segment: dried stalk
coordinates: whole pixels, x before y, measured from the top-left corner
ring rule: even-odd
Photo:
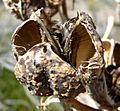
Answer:
[[[114,17],[113,16],[109,16],[108,19],[106,30],[104,34],[103,39],[107,39],[109,36],[114,24]]]

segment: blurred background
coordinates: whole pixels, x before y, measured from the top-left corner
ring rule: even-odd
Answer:
[[[5,8],[2,0],[0,0],[0,111],[24,111],[28,110],[29,111],[37,111],[36,106],[32,103],[36,103],[37,105],[37,102],[32,102],[35,100],[30,100],[28,92],[26,94],[26,92],[23,87],[19,84],[14,75],[14,72],[15,60],[12,53],[11,46],[11,37],[13,33],[17,26],[21,24],[22,22],[14,17],[14,15],[11,15],[9,11],[6,9]],[[109,38],[113,38],[118,41],[120,41],[120,16],[120,6],[118,7],[120,4],[120,3],[118,3],[114,0],[75,0],[74,9],[72,9],[72,0],[67,0],[68,14],[70,18],[76,16],[77,14],[77,10],[84,11],[90,15],[92,17],[97,29],[97,31],[99,34],[101,38],[102,38],[105,32],[107,24],[108,18],[109,16],[113,16],[115,21],[109,36]],[[60,18],[55,18],[58,19]]]

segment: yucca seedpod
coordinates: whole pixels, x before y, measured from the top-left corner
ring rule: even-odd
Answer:
[[[32,13],[32,11],[37,11],[35,10],[42,8],[40,7],[45,7],[46,6],[45,1],[46,0],[3,0],[4,4],[5,4],[6,8],[10,10],[12,14],[13,14],[17,17],[16,18],[23,20],[25,20],[29,18]]]
[[[25,20],[29,19],[30,15],[31,17],[32,12],[34,12],[39,9],[43,8],[49,17],[51,17],[56,14],[59,10],[59,7],[62,6],[62,16],[65,16],[63,17],[68,18],[67,15],[66,3],[65,0],[3,0],[4,3],[6,8],[9,10],[10,10],[11,13],[15,15],[17,19],[20,19],[24,21]]]
[[[100,107],[106,107],[108,109],[112,108],[110,107],[118,108],[120,105],[120,76],[119,78],[120,74],[120,70],[119,65],[120,67],[120,61],[119,52],[120,46],[119,42],[117,42],[112,39],[103,39],[102,42],[104,50],[105,67],[101,71],[104,71],[99,75],[101,76],[98,76],[92,80],[91,79],[91,83],[88,84],[88,88],[91,92],[92,97],[102,106]],[[87,64],[85,68],[88,69],[88,68],[91,69],[91,67],[86,67],[88,66]],[[90,66],[91,62],[89,65]]]
[[[113,107],[114,106],[116,108],[120,106],[120,67],[118,67],[114,65],[110,65],[106,68],[105,73],[106,83],[107,89],[107,93],[106,91],[107,95],[107,99],[108,97],[106,104],[103,104],[106,105],[107,104],[108,106],[108,104]]]
[[[15,69],[15,74],[17,79],[23,84],[28,87],[28,88],[33,94],[41,96],[45,96],[54,94],[60,97],[75,97],[80,93],[86,90],[84,88],[84,83],[91,82],[90,79],[94,79],[94,77],[99,77],[102,72],[102,69],[104,65],[103,54],[103,50],[101,41],[96,31],[93,23],[91,17],[87,14],[83,12],[80,13],[78,13],[78,16],[73,18],[66,22],[61,26],[58,29],[59,34],[58,35],[57,31],[54,33],[49,32],[44,24],[45,23],[40,20],[42,19],[32,20],[28,20],[18,27],[14,33],[13,36],[12,42],[13,50],[17,58],[17,61]],[[60,34],[57,39],[55,37]]]
[[[106,103],[113,107],[117,107],[120,106],[120,59],[119,52],[120,46],[119,42],[115,41],[112,39],[105,39],[107,40],[103,40],[103,47],[105,48],[105,52],[104,56],[106,61],[105,60],[106,64],[106,68],[104,74],[105,72],[105,80],[107,88],[106,94],[107,100],[106,98],[107,102]]]
[[[76,93],[75,89],[78,89],[81,85],[79,76],[76,75],[76,70],[67,63],[64,61],[57,55],[52,51],[51,46],[49,43],[42,43],[34,46],[30,49],[24,55],[18,59],[18,61],[16,65],[16,76],[19,81],[28,87],[28,88],[33,94],[38,95],[43,95],[45,96],[55,94],[53,95],[65,96],[67,97],[71,91],[75,91]],[[79,90],[81,90],[80,88]]]
[[[110,65],[115,65],[116,67],[120,67],[120,54],[119,56],[120,50],[120,43],[119,42],[114,40],[115,39],[103,39],[102,41],[104,49],[105,49],[104,56],[104,57],[106,63],[106,67]]]
[[[12,43],[13,49],[14,52],[17,59],[17,63],[15,69],[15,74],[17,79],[23,84],[28,87],[32,94],[36,95],[45,96],[51,95],[53,94],[61,96],[69,96],[70,92],[77,92],[72,96],[78,95],[77,94],[83,89],[79,88],[81,87],[81,82],[79,77],[78,76],[80,75],[76,75],[76,70],[69,64],[63,60],[53,51],[54,47],[52,49],[52,47],[47,40],[44,34],[44,40],[45,38],[46,42],[42,42],[42,36],[40,32],[38,31],[40,30],[38,26],[39,26],[37,22],[33,20],[26,20],[22,25],[17,28],[13,35]],[[75,89],[80,89],[75,91],[74,91]],[[57,90],[56,92],[55,90],[56,88]],[[26,38],[29,37],[28,39]],[[33,27],[33,31],[32,29]],[[35,39],[36,37],[36,41]],[[54,88],[55,85],[55,89]]]
[[[96,31],[96,29],[91,17],[87,14],[83,12],[79,13],[78,12],[78,16],[74,18],[69,20],[69,21],[64,24],[64,29],[65,31],[63,40],[64,48],[64,54],[67,59],[67,61],[80,71],[81,79],[84,85],[85,84],[88,82],[88,83],[92,81],[92,79],[99,77],[103,71],[104,66],[103,49],[102,43],[100,38]]]

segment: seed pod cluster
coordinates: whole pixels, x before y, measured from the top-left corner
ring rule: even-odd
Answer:
[[[39,9],[44,8],[44,9],[48,16],[49,15],[51,17],[57,13],[58,11],[59,13],[59,7],[62,6],[62,10],[64,17],[64,18],[68,19],[66,7],[66,3],[65,0],[3,0],[4,3],[7,9],[9,9],[11,13],[15,15],[17,19],[20,19],[24,21],[28,19],[29,19],[30,15],[31,17],[32,12],[37,11]]]
[[[82,84],[83,80],[85,80],[86,76],[86,74],[84,79],[84,73],[83,73],[79,70],[82,64],[83,64],[82,61],[90,61],[95,63],[95,62],[90,59],[94,58],[97,54],[96,60],[96,66],[99,62],[99,65],[104,64],[101,62],[102,58],[102,45],[98,35],[96,31],[95,32],[95,27],[90,16],[87,14],[83,12],[79,13],[78,13],[77,17],[75,17],[66,22],[62,25],[58,26],[62,28],[55,29],[56,25],[56,24],[51,25],[51,30],[44,25],[44,21],[41,21],[39,16],[35,21],[30,19],[22,23],[16,30],[13,35],[12,44],[14,53],[16,57],[17,63],[16,62],[15,72],[16,78],[23,84],[28,87],[29,90],[35,95],[43,96],[56,95],[60,97],[75,97],[81,92],[85,91],[85,89]],[[50,34],[52,33],[50,32],[56,29],[55,33]],[[97,72],[96,75],[94,76],[97,76]]]

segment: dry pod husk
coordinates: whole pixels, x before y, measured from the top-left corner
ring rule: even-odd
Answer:
[[[32,12],[42,8],[44,8],[45,11],[49,17],[51,17],[57,13],[58,11],[59,13],[59,7],[62,6],[62,12],[64,13],[61,15],[65,17],[62,19],[68,19],[67,13],[66,4],[65,0],[3,0],[4,4],[5,4],[6,8],[10,10],[10,12],[16,16],[16,18],[23,20],[25,20],[29,19],[30,15],[31,17]]]
[[[113,53],[114,61],[116,66],[119,67],[120,67],[120,42],[115,42],[115,45]]]
[[[35,10],[42,8],[40,7],[45,7],[45,1],[43,0],[3,0],[4,4],[5,4],[6,8],[10,10],[12,14],[13,14],[17,17],[16,18],[23,20],[25,20],[29,18],[32,12],[33,11],[37,11]]]
[[[80,92],[85,91],[83,85],[84,87],[84,83],[90,82],[90,80],[94,75],[94,77],[98,77],[102,72],[103,67],[104,65],[103,54],[103,50],[101,41],[95,29],[95,27],[90,16],[87,14],[83,12],[79,13],[78,12],[78,16],[71,19],[65,23],[63,24],[61,29],[58,28],[58,32],[59,32],[61,36],[58,36],[59,39],[54,38],[54,34],[51,35],[51,32],[45,27],[44,23],[40,20],[37,21],[33,20],[29,20],[25,21],[22,25],[17,28],[13,35],[12,44],[15,55],[17,55],[17,63],[15,69],[15,74],[17,79],[23,84],[28,87],[28,88],[33,94],[41,96],[46,96],[54,94],[60,97],[76,97]],[[32,29],[34,30],[36,31],[32,31]]]
[[[113,39],[103,39],[102,42],[105,52],[104,50],[104,57],[106,65],[106,67],[110,65],[116,65],[114,66],[120,67],[120,61],[119,57],[120,59],[119,53],[120,47],[120,43],[116,41]]]
[[[102,73],[98,76],[92,80],[91,81],[87,86],[87,90],[89,90],[91,94],[91,95],[101,106],[103,108],[111,110],[112,107],[116,108],[120,106],[120,87],[119,89],[120,85],[119,82],[120,76],[119,78],[120,73],[119,66],[119,50],[118,50],[120,45],[118,44],[120,43],[116,42],[112,39],[103,39],[102,42],[104,50],[105,67],[104,69],[103,67]]]
[[[106,69],[105,72],[106,82],[107,88],[107,92],[108,98],[106,104],[103,105],[106,106],[104,105],[108,106],[109,105],[116,108],[120,106],[120,67],[117,68],[117,67],[113,65],[109,65]]]
[[[120,65],[119,52],[120,46],[119,42],[117,42],[112,39],[105,39],[107,40],[103,40],[103,46],[105,50],[104,56],[106,61],[106,68],[104,74],[105,72],[105,77],[106,83],[107,89],[106,87],[107,91],[106,93],[108,98],[109,99],[105,99],[107,100],[106,104],[104,104],[104,106],[107,105],[105,106],[109,105],[113,107],[117,107],[120,106],[120,82],[119,84],[120,78],[120,67],[119,69]]]

